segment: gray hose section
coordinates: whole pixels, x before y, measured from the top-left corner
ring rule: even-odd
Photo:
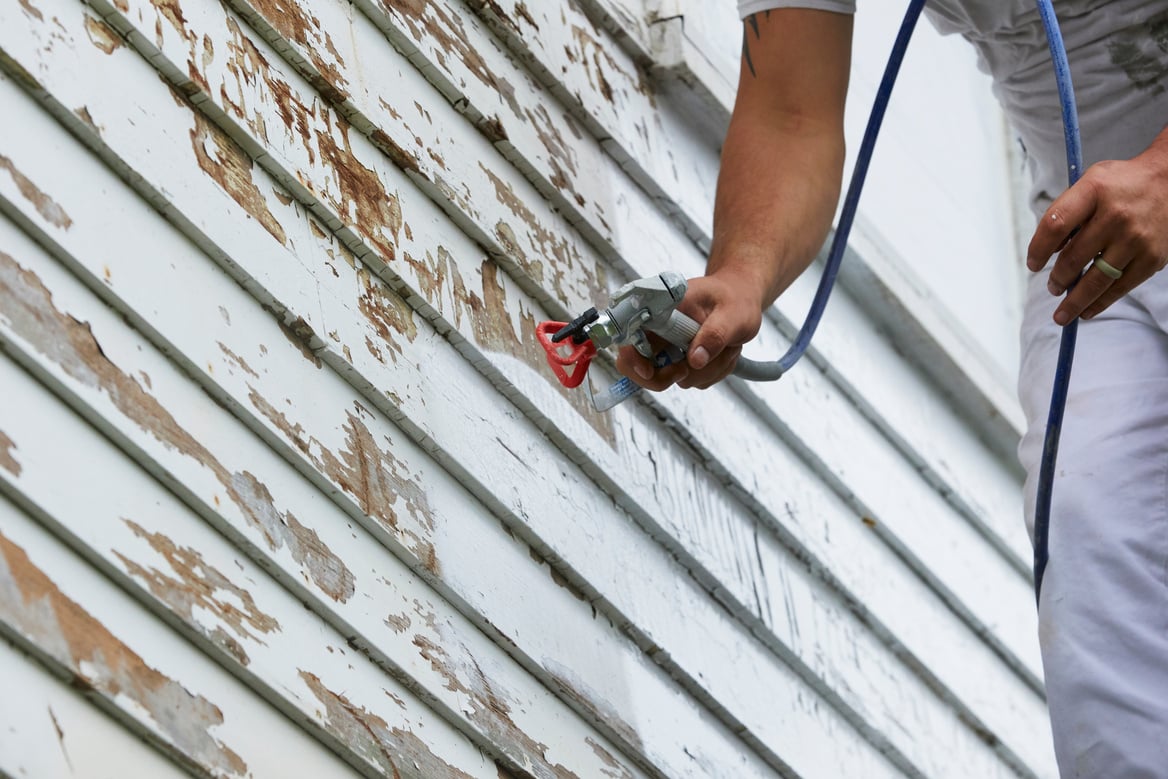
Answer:
[[[778,361],[756,361],[740,357],[732,374],[748,381],[773,381],[779,379],[784,373]]]

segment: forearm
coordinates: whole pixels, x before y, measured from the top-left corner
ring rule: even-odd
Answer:
[[[830,227],[839,195],[844,156],[843,117],[850,65],[852,18],[847,15],[800,9],[787,9],[748,16],[744,25],[743,58],[735,107],[723,148],[714,215],[714,235],[707,273],[727,281],[747,299],[767,307],[808,265],[819,250]]]
[[[828,234],[839,196],[844,158],[842,127],[832,122],[824,122],[759,110],[749,112],[741,110],[735,112],[723,149],[714,216],[714,235],[707,271],[707,275],[730,276],[746,281],[758,294],[760,307],[769,306],[814,259]]]

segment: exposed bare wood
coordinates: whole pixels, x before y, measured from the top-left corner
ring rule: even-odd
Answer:
[[[228,674],[129,602],[129,598],[46,534],[6,500],[0,506],[0,631],[122,722],[163,749],[187,769],[206,776],[291,775],[305,771],[318,775],[347,776],[355,774],[319,743],[299,737],[297,728],[251,695]],[[273,739],[284,745],[281,750],[270,749]]]
[[[112,775],[129,779],[178,779],[189,775],[86,701],[81,692],[45,671],[43,667],[5,640],[0,640],[0,685],[6,693],[0,704],[0,773],[14,777],[76,777],[80,779],[104,779]]]

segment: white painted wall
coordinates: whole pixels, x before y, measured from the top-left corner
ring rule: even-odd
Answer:
[[[1012,446],[1018,428],[1000,341],[1014,309],[1003,296],[994,328],[969,328],[971,309],[951,291],[986,281],[970,262],[913,276],[921,243],[961,228],[965,198],[986,200],[980,228],[951,253],[1009,267],[1014,228],[998,118],[986,104],[954,100],[947,131],[971,156],[934,163],[907,152],[934,140],[911,125],[888,147],[883,198],[905,190],[936,206],[932,220],[892,219],[873,204],[852,247],[849,274],[809,359],[782,382],[648,396],[601,416],[554,382],[533,339],[533,323],[592,306],[624,280],[668,268],[700,274],[738,36],[729,3],[654,7],[618,0],[263,3],[27,0],[0,9],[0,113],[12,118],[0,138],[0,546],[0,650],[14,695],[0,696],[0,776],[93,775],[679,777],[1053,777]],[[756,349],[777,353],[811,295],[804,279],[771,311]],[[900,112],[938,97],[918,78],[904,82]],[[954,79],[977,79],[957,53],[943,68]],[[952,183],[966,166],[977,167],[976,187]]]

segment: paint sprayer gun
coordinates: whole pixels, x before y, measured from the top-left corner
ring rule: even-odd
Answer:
[[[676,310],[687,290],[686,279],[678,272],[667,271],[628,283],[615,292],[601,313],[593,307],[569,323],[548,321],[539,324],[536,331],[552,369],[564,387],[573,388],[584,383],[596,411],[607,411],[641,390],[640,386],[624,377],[599,393],[593,393],[590,383],[585,382],[588,366],[599,348],[630,345],[660,368],[682,361],[690,343],[699,331],[699,322]],[[813,304],[812,312],[791,349],[780,360],[762,363],[739,356],[733,374],[748,381],[774,381],[781,377],[798,359],[806,348],[826,302],[826,292],[820,292]],[[654,334],[666,342],[666,348],[656,354],[647,334]]]
[[[628,283],[615,292],[602,311],[592,308],[569,323],[544,322],[537,326],[537,335],[547,354],[549,363],[563,385],[572,388],[584,383],[597,411],[607,411],[638,392],[641,388],[627,378],[623,378],[599,393],[593,393],[590,385],[584,381],[588,367],[598,348],[632,346],[642,355],[654,361],[656,367],[664,367],[684,359],[686,349],[700,328],[698,322],[675,309],[684,297],[687,287],[686,279],[677,272],[668,271]],[[655,352],[648,337],[649,332],[658,336],[668,344],[663,351]]]

